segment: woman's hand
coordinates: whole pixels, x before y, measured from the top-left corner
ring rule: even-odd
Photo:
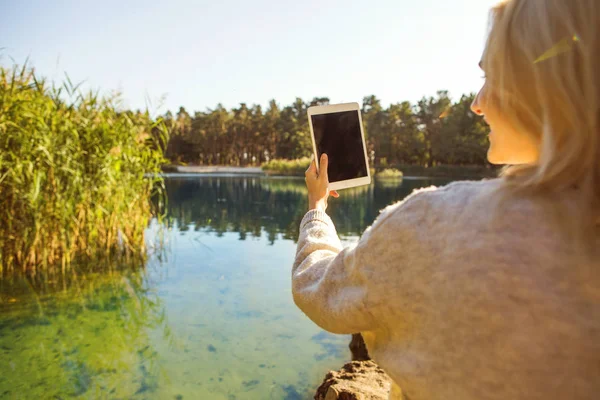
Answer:
[[[328,188],[329,183],[328,178],[328,158],[326,154],[322,154],[320,160],[319,169],[320,173],[317,175],[316,160],[313,160],[310,165],[305,174],[305,178],[308,190],[309,204],[309,210],[316,209],[323,211],[325,211],[327,207],[327,200],[330,194],[331,195],[336,198],[340,197],[337,191],[329,191]]]

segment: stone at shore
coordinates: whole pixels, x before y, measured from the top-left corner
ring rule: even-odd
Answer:
[[[344,365],[340,371],[330,371],[326,376],[324,381],[318,389],[314,397],[315,400],[387,400],[391,387],[391,380],[385,372],[372,361],[353,361]]]
[[[366,361],[371,360],[370,356],[362,335],[359,333],[357,334],[353,334],[349,346],[352,356],[352,361]]]

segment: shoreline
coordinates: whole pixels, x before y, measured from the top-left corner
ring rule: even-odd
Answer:
[[[164,173],[200,174],[238,174],[242,175],[246,174],[259,175],[266,175],[264,171],[259,167],[243,167],[221,166],[188,166],[166,165],[161,168]]]
[[[173,176],[201,176],[205,175],[234,176],[246,176],[304,178],[300,175],[279,174],[274,172],[265,171],[260,167],[244,167],[222,166],[188,166],[166,165],[162,167],[162,175]],[[436,166],[422,171],[412,170],[406,171],[403,179],[434,179],[438,178],[455,179],[476,179],[493,178],[497,176],[491,171],[484,173],[468,168],[454,167],[452,171],[447,171],[436,170]]]

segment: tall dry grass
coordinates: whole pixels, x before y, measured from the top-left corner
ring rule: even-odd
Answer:
[[[66,268],[75,261],[89,262],[119,260],[145,256],[144,231],[153,213],[150,198],[154,190],[162,186],[159,172],[167,137],[161,121],[153,121],[147,112],[121,111],[119,95],[101,97],[95,93],[83,93],[67,78],[63,86],[57,86],[37,77],[33,69],[25,67],[0,68],[0,271],[51,269]]]

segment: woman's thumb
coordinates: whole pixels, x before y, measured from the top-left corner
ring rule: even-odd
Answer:
[[[321,156],[320,163],[320,176],[324,179],[328,181],[328,157],[324,152]]]

